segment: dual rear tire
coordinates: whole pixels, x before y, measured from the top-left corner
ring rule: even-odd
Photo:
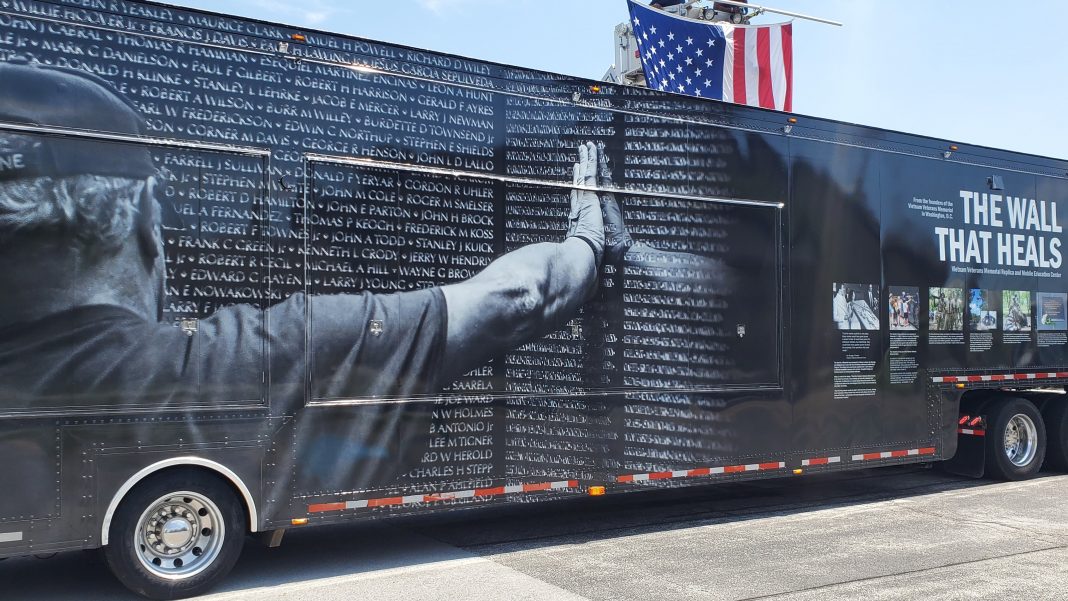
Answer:
[[[1023,480],[1034,476],[1041,468],[1045,460],[1047,449],[1047,437],[1046,426],[1042,414],[1036,406],[1026,399],[1012,397],[991,401],[987,406],[986,459],[986,472],[993,478],[1011,481]]]

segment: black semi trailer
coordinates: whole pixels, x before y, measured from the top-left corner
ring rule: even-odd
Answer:
[[[0,1],[0,490],[0,557],[101,547],[121,581],[147,597],[199,594],[235,563],[243,536],[350,520],[913,462],[947,461],[956,471],[1014,479],[1068,466],[1068,407],[1061,392],[1068,379],[1064,227],[1068,222],[1068,162],[589,81],[251,20],[124,0]]]

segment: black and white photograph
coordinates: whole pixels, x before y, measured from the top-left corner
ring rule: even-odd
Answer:
[[[879,330],[879,320],[877,316],[879,292],[877,286],[870,284],[843,284],[835,283],[832,301],[833,315],[834,322],[839,330]]]

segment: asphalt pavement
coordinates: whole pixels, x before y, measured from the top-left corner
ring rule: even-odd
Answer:
[[[540,600],[771,599],[789,601],[862,598],[868,601],[896,599],[1068,599],[1068,476],[1049,474],[1020,484],[968,479],[917,466],[910,466],[584,499],[373,524],[334,526],[289,531],[279,549],[267,549],[250,539],[234,572],[206,601],[278,600]],[[5,600],[84,601],[136,599],[111,577],[98,552],[63,553],[46,560],[22,558],[0,562]]]

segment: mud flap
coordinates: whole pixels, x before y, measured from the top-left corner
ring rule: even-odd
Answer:
[[[977,478],[983,477],[985,473],[985,440],[984,436],[964,435],[959,435],[957,451],[953,457],[943,462],[944,469],[950,473]]]

